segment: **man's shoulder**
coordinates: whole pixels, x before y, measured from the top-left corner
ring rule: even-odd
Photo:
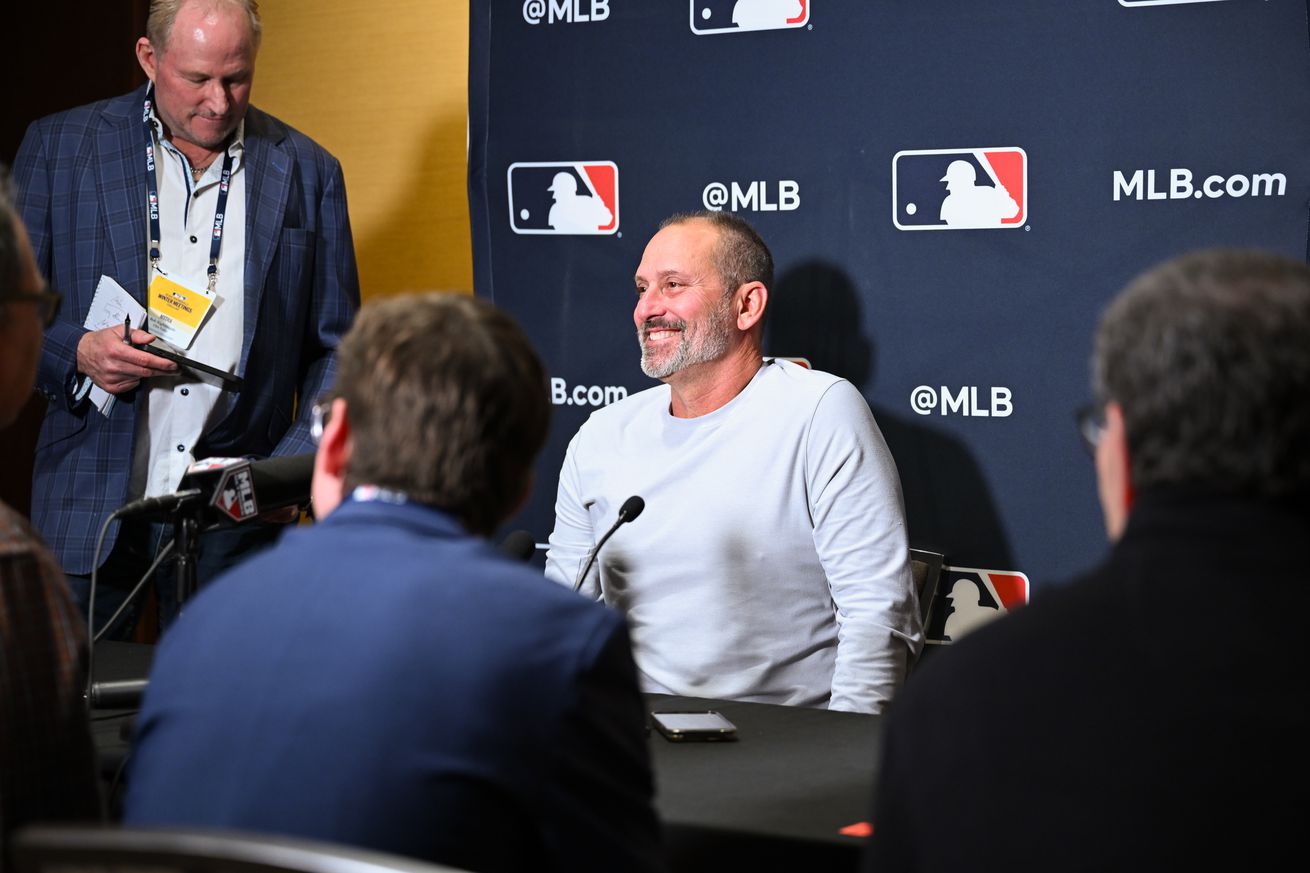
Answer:
[[[329,151],[306,134],[277,117],[251,104],[247,109],[245,120],[245,135],[247,139],[256,138],[288,150],[300,160],[312,159],[316,162],[327,164],[336,164],[337,160]]]
[[[26,615],[33,615],[38,610],[54,615],[61,609],[67,617],[76,613],[69,593],[62,568],[26,518],[0,500],[0,584],[14,583],[16,587],[8,594],[17,597]]]
[[[0,501],[0,558],[22,553],[31,552],[39,548],[39,542],[32,533],[29,523],[18,513]]]
[[[771,377],[770,382],[789,390],[801,393],[809,393],[819,396],[826,392],[834,385],[849,384],[843,377],[780,358],[769,359],[768,368],[765,375]]]
[[[45,136],[56,138],[89,134],[101,124],[125,125],[135,118],[139,120],[144,96],[144,86],[126,94],[99,100],[46,115],[32,123],[32,129],[39,131]]]
[[[335,588],[343,602],[353,597],[368,599],[389,594],[399,607],[437,608],[454,585],[469,608],[537,616],[549,614],[562,621],[592,620],[609,612],[545,580],[538,571],[501,555],[486,541],[445,525],[449,518],[417,506],[390,506],[380,503],[347,503],[317,524],[288,531],[276,545],[237,566],[222,578],[224,585],[209,585],[202,594],[225,600],[265,599],[277,596],[267,590],[267,579],[276,577],[313,580],[289,585],[284,595],[292,605],[302,599],[305,584],[324,591]],[[359,581],[375,569],[384,556],[388,585],[371,587]]]
[[[867,403],[855,386],[843,377],[781,359],[773,359],[761,375],[759,396],[771,406],[776,407],[780,413],[810,417],[821,402],[830,407],[844,409],[853,406],[867,408]]]
[[[54,560],[28,520],[19,513],[0,501],[0,557],[5,559],[21,556],[30,556],[41,562],[49,561],[56,567]]]
[[[1043,590],[1032,602],[970,633],[968,637],[936,653],[917,670],[906,689],[906,701],[919,700],[932,711],[938,711],[949,700],[961,709],[999,710],[1003,699],[1009,703],[1047,699],[1054,707],[1056,699],[1078,686],[1078,678],[1090,671],[1109,669],[1114,661],[1127,656],[1127,642],[1118,627],[1125,619],[1113,564],[1102,564],[1091,571]]]
[[[183,682],[196,670],[206,671],[215,648],[240,648],[248,658],[272,654],[282,645],[279,641],[293,636],[328,660],[337,658],[341,646],[376,645],[374,664],[423,661],[465,665],[483,675],[511,671],[558,683],[594,662],[623,625],[616,612],[552,583],[531,568],[498,554],[487,542],[467,535],[450,537],[376,515],[333,525],[337,512],[315,526],[288,531],[276,545],[242,563],[200,591],[164,637],[170,681]]]

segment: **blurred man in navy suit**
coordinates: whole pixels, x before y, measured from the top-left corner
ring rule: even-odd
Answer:
[[[410,855],[474,870],[654,870],[662,866],[640,697],[626,627],[618,613],[545,581],[538,572],[501,555],[483,539],[522,504],[530,487],[532,462],[545,440],[549,416],[545,370],[518,325],[490,304],[466,296],[435,294],[394,298],[365,308],[340,346],[338,383],[331,400],[316,407],[319,437],[313,488],[318,524],[290,531],[272,548],[221,577],[192,600],[161,642],[139,720],[125,806],[128,823],[204,825],[326,839]]]

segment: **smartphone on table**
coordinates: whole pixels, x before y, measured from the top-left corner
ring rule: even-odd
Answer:
[[[679,711],[675,712],[651,712],[651,721],[656,730],[667,739],[675,742],[698,741],[729,741],[737,738],[735,725],[729,720],[717,711]]]

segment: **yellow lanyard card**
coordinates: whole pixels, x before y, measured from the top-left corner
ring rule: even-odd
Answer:
[[[150,332],[176,348],[185,349],[189,348],[217,295],[205,289],[190,288],[156,272],[148,291],[148,323]]]

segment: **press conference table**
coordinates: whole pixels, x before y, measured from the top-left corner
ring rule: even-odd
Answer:
[[[656,805],[664,823],[672,870],[723,872],[744,869],[855,870],[865,839],[841,834],[841,829],[869,818],[879,736],[878,717],[771,705],[650,694],[646,698],[650,711],[717,710],[737,726],[738,741],[672,743],[652,730],[649,741],[656,783]],[[145,676],[154,647],[122,643],[103,643],[96,646],[96,678],[103,681]],[[95,710],[93,726],[105,773],[113,775],[128,748],[120,730],[130,714]]]
[[[855,870],[865,839],[841,834],[841,829],[869,819],[879,736],[879,719],[873,716],[752,703],[646,695],[651,711],[716,709],[737,726],[739,739],[734,742],[670,742],[652,730],[650,744],[657,788],[656,803],[665,825],[674,870],[733,870],[744,869]]]

